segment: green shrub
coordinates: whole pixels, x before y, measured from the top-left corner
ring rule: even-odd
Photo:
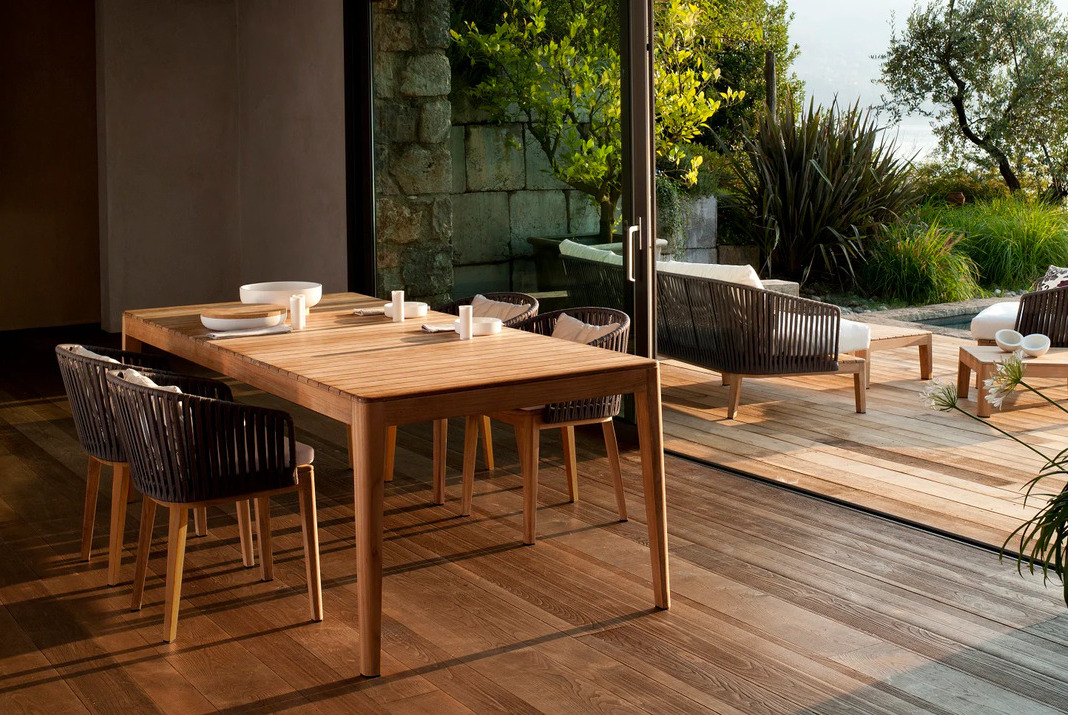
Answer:
[[[1006,289],[1026,288],[1045,272],[1049,265],[1068,266],[1068,216],[1061,207],[1029,199],[1004,198],[958,207],[927,205],[921,210],[921,215],[962,236],[957,248],[978,265],[981,285]]]
[[[946,204],[949,193],[958,192],[963,194],[968,204],[1009,197],[1009,191],[1003,179],[997,171],[989,168],[967,168],[934,162],[925,162],[914,166],[913,174],[918,189],[924,200],[936,204]]]
[[[923,304],[967,300],[980,294],[975,263],[969,257],[953,249],[961,237],[936,224],[904,223],[889,226],[881,237],[874,242],[863,272],[864,286],[869,293],[887,300],[901,300],[911,304]]]
[[[908,161],[897,156],[893,140],[885,140],[871,110],[861,110],[858,104],[842,110],[835,103],[830,108],[810,106],[798,116],[789,100],[783,103],[780,116],[764,113],[745,145],[746,161],[734,164],[738,178],[744,186],[742,197],[772,275],[804,282],[811,278],[846,282],[854,280],[866,250],[866,243],[879,234],[885,224],[896,222],[917,199]]]

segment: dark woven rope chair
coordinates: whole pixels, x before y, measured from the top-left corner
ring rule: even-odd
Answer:
[[[434,448],[434,501],[439,504],[445,504],[445,458],[447,447],[447,420],[435,420],[433,442]],[[486,298],[496,301],[526,306],[526,310],[503,322],[504,327],[515,327],[539,313],[539,302],[535,297],[522,292],[493,292],[480,294]],[[477,426],[481,433],[485,463],[488,469],[494,469],[493,448],[489,417],[483,417]],[[385,471],[387,481],[392,479],[394,469],[396,438],[396,426],[390,426],[387,431],[387,448]],[[438,312],[459,315],[459,307],[472,304],[473,296],[449,302],[433,309]]]
[[[564,268],[569,302],[574,305],[599,305],[621,310],[625,308],[625,298],[628,287],[622,266],[591,261],[567,255],[560,256]]]
[[[569,501],[574,502],[578,499],[577,468],[574,427],[580,425],[601,423],[616,497],[620,522],[628,520],[616,436],[612,419],[620,411],[621,395],[545,405],[532,409],[509,410],[493,413],[491,417],[512,425],[515,430],[524,480],[524,543],[533,544],[536,537],[536,519],[540,431],[557,427],[561,430],[568,487]],[[551,335],[560,316],[565,313],[585,323],[603,326],[618,323],[619,327],[589,343],[592,346],[626,353],[630,326],[629,315],[619,310],[609,308],[581,307],[550,312],[528,319],[517,328],[543,335]],[[472,507],[478,416],[468,416],[466,426],[463,482],[462,515],[469,515]]]
[[[727,419],[733,418],[739,404],[742,378],[837,373],[853,374],[856,411],[862,413],[866,411],[864,359],[838,353],[842,311],[837,306],[718,280],[658,273],[658,350],[660,354],[720,372],[729,388]]]
[[[295,441],[293,420],[286,412],[132,384],[123,378],[123,371],[113,369],[106,378],[122,440],[128,456],[133,484],[144,495],[131,609],[140,610],[157,504],[170,509],[164,619],[164,641],[171,642],[176,637],[189,508],[255,498],[261,577],[265,582],[274,578],[269,503],[270,495],[298,491],[312,621],[323,620],[312,449]]]
[[[1024,294],[1020,300],[1020,307],[1016,323],[1016,330],[1024,334],[1040,333],[1050,338],[1051,346],[1055,348],[1068,347],[1068,286],[1044,290],[1040,290]]]

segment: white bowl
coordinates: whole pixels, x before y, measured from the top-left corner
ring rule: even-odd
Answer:
[[[298,281],[278,281],[247,284],[240,287],[240,299],[242,303],[266,303],[286,306],[290,306],[290,297],[295,294],[303,294],[305,298],[305,304],[308,309],[320,302],[322,295],[322,284],[314,282]]]
[[[273,327],[280,324],[286,316],[283,312],[275,315],[250,318],[212,318],[201,315],[200,319],[205,328],[212,331],[224,331],[250,329]]]
[[[484,317],[472,317],[472,336],[478,336],[491,335],[501,332],[503,323],[500,318]],[[458,319],[454,321],[454,329],[458,334],[460,331],[460,321]]]
[[[1042,334],[1030,334],[1023,338],[1019,346],[1027,356],[1034,358],[1040,357],[1047,353],[1050,348],[1051,344],[1050,338]]]
[[[425,317],[428,312],[428,304],[424,302],[410,301],[404,301],[404,318],[410,318]],[[389,318],[393,318],[393,306],[392,302],[387,302],[383,307],[385,316]]]
[[[1013,352],[1021,347],[1021,343],[1023,336],[1017,331],[1010,329],[1001,329],[996,332],[994,338],[997,345],[1000,349],[1006,352]]]

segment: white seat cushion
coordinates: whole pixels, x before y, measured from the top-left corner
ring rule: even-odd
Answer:
[[[753,267],[748,265],[705,264],[676,261],[660,262],[656,263],[658,272],[671,275],[705,278],[744,285],[762,290],[764,287]]]
[[[599,249],[572,241],[568,239],[564,239],[561,243],[559,248],[561,255],[569,256],[586,260],[620,266],[623,266],[623,256],[612,251]]]
[[[839,353],[850,353],[869,349],[871,342],[871,331],[868,325],[854,321],[842,319],[840,323],[839,348]]]
[[[974,339],[979,340],[993,340],[996,332],[1002,329],[1011,329],[1015,327],[1020,305],[1018,301],[1008,301],[994,304],[986,308],[973,318],[971,322],[971,332]]]
[[[126,381],[132,384],[144,387],[154,388],[164,391],[181,394],[182,390],[176,386],[163,386],[159,385],[145,375],[131,368],[126,368],[121,373],[121,377]]]
[[[599,338],[612,332],[620,327],[620,323],[615,322],[604,325],[588,324],[564,313],[557,318],[551,337],[584,344],[588,344]]]
[[[490,299],[478,294],[472,298],[471,304],[473,316],[497,318],[506,323],[510,320],[524,313],[529,309],[528,305]]]
[[[113,364],[120,365],[120,361],[114,359],[108,356],[99,354],[88,349],[81,345],[72,345],[68,348],[71,353],[79,356],[106,362]]]
[[[295,461],[296,465],[312,465],[315,455],[314,448],[297,440],[295,443]],[[285,456],[288,457],[288,440],[285,444]]]

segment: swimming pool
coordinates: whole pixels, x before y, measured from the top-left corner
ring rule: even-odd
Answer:
[[[946,328],[962,330],[970,330],[971,321],[977,313],[971,312],[969,313],[932,317],[928,318],[916,319],[915,322],[927,325]]]

